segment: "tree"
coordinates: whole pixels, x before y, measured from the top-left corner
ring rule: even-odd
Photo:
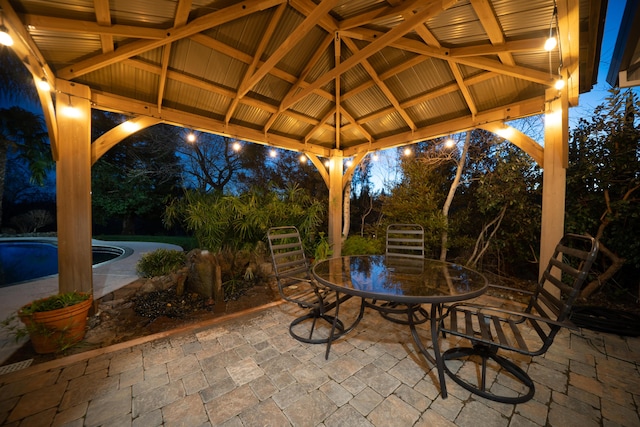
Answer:
[[[590,233],[599,240],[601,257],[598,267],[602,270],[596,279],[586,285],[581,294],[581,298],[587,298],[615,277],[626,289],[635,289],[640,268],[640,242],[637,237],[640,233],[640,207],[638,203],[640,191],[640,156],[638,142],[640,138],[640,128],[638,124],[638,115],[640,104],[636,95],[631,90],[623,91],[614,87],[604,103],[596,107],[591,117],[581,119],[572,134],[569,154],[570,162],[567,177],[567,230],[582,233]]]
[[[31,174],[31,180],[41,185],[44,181],[48,171],[52,169],[53,165],[46,127],[41,117],[20,107],[15,106],[5,109],[0,109],[0,219],[2,215],[2,196],[4,195],[5,179],[7,167],[7,160],[10,153],[15,155],[14,159],[27,165]]]
[[[245,161],[247,157],[241,152],[247,144],[228,137],[204,133],[198,133],[193,141],[184,138],[178,148],[184,163],[185,186],[194,188],[203,193],[216,192],[223,193],[235,184],[233,180],[238,178],[239,173],[245,168]],[[232,189],[237,192],[237,187]]]
[[[157,125],[138,132],[122,141],[102,156],[92,168],[92,194],[93,216],[96,223],[105,224],[110,220],[119,219],[121,223],[121,234],[135,234],[134,220],[142,216],[150,220],[155,219],[160,227],[160,218],[164,209],[164,200],[178,190],[180,179],[180,169],[176,152],[176,145],[179,138],[179,129],[166,125]],[[120,115],[95,111],[94,116],[94,127],[93,132],[95,137],[124,120]]]

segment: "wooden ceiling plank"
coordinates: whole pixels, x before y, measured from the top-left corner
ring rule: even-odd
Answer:
[[[360,63],[397,112],[398,112],[410,129],[416,129],[416,126],[414,122],[404,109],[401,107],[400,103],[393,93],[380,77],[378,75],[367,59],[365,59]],[[359,50],[353,41],[347,38],[344,39],[346,45],[350,48],[355,55]]]
[[[108,27],[102,26],[96,22],[84,21],[73,19],[50,17],[28,14],[24,16],[24,24],[42,30],[70,33],[76,33],[102,35],[109,35],[119,37],[156,40],[163,39],[166,35],[166,30],[115,24]]]
[[[284,104],[286,108],[296,103],[308,95],[314,90],[323,86],[327,83],[348,70],[381,49],[391,44],[430,18],[445,10],[457,2],[457,0],[450,0],[442,3],[431,4],[418,13],[410,17],[402,23],[387,32],[382,34],[368,45],[330,71],[324,74],[313,82],[305,89],[288,99]]]
[[[243,96],[265,76],[270,70],[274,68],[281,59],[294,47],[298,44],[311,29],[317,25],[318,21],[330,11],[339,0],[323,0],[311,13],[307,15],[303,22],[299,25],[296,28],[270,56],[255,72],[252,76],[238,92],[240,96]]]
[[[188,24],[180,28],[167,30],[166,37],[160,40],[142,40],[129,43],[114,51],[95,56],[63,68],[58,73],[59,77],[70,80],[113,64],[167,44],[223,24],[280,4],[287,0],[247,0],[247,1],[224,8],[195,19]]]

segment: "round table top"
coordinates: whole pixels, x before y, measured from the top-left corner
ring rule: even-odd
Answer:
[[[313,266],[313,274],[319,282],[333,289],[347,294],[386,301],[408,303],[439,303],[466,300],[480,295],[486,291],[488,282],[483,274],[460,265],[428,259],[419,259],[394,256],[371,255],[369,256],[348,256],[320,261]]]

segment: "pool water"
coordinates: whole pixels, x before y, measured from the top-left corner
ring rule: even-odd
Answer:
[[[57,245],[49,242],[33,241],[26,242],[14,241],[0,242],[0,288],[47,276],[58,274],[58,252]],[[93,266],[116,258],[124,254],[125,250],[120,248],[107,246],[93,246]]]

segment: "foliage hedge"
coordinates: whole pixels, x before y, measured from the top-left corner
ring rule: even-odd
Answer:
[[[146,278],[166,275],[176,271],[185,266],[186,262],[186,253],[183,251],[163,249],[159,249],[143,255],[136,265],[136,269],[139,275]]]

